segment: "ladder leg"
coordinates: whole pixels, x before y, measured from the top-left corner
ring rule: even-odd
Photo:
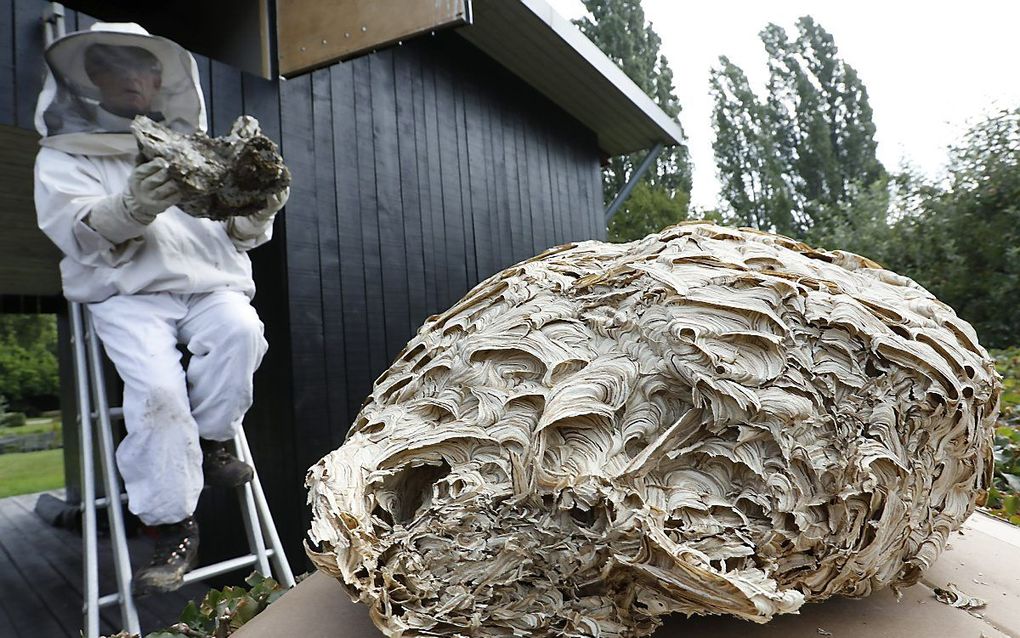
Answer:
[[[284,551],[257,472],[243,428],[235,439],[238,449],[240,459],[252,466],[254,473],[253,479],[249,484],[253,495],[263,531],[268,538],[269,546],[273,549],[272,560],[276,569],[276,579],[285,587],[292,588],[295,584],[293,575]]]
[[[256,569],[264,576],[272,576],[264,537],[258,516],[251,487],[248,483],[238,488],[238,495],[242,511],[242,517],[250,551],[256,558]]]
[[[93,385],[93,396],[99,423],[99,441],[108,503],[107,510],[112,538],[114,562],[119,595],[123,628],[132,633],[141,634],[137,611],[131,591],[131,568],[120,500],[121,489],[114,457],[114,445],[109,406],[107,399],[102,366],[102,357],[98,341],[91,324],[91,320],[86,309],[84,313],[87,330],[88,357]]]
[[[237,488],[242,513],[242,517],[251,553],[256,556],[258,572],[267,577],[271,575],[265,541],[256,508],[251,483],[247,483]],[[234,437],[235,454],[240,460],[245,460],[239,440],[240,434]]]
[[[72,338],[76,392],[77,396],[81,463],[81,480],[83,515],[83,536],[84,622],[83,633],[86,638],[99,638],[99,595],[95,482],[91,409],[88,387],[83,324],[81,306],[74,302],[68,302],[72,327]]]

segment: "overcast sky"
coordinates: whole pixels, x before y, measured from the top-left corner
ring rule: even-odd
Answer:
[[[766,55],[756,34],[770,21],[792,31],[797,17],[810,14],[833,36],[842,58],[857,70],[868,90],[877,130],[878,156],[888,169],[896,169],[906,162],[933,176],[938,173],[946,160],[946,146],[958,139],[968,124],[999,107],[1020,107],[1020,1],[974,0],[967,2],[926,3],[900,0],[856,0],[852,2],[793,0],[716,0],[712,2],[685,2],[678,0],[643,0],[644,11],[663,41],[662,49],[674,73],[676,92],[684,109],[680,119],[688,136],[695,168],[692,201],[700,207],[715,206],[718,187],[711,146],[713,138],[710,122],[712,103],[708,93],[708,71],[724,53],[744,70],[757,90],[764,88]],[[566,18],[576,18],[586,13],[580,0],[546,0]]]

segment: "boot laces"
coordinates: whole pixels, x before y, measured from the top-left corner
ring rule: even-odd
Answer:
[[[170,563],[184,556],[193,542],[191,525],[184,523],[177,523],[175,529],[162,532],[158,534],[150,566],[156,566]]]
[[[222,467],[238,460],[227,448],[225,444],[221,444],[213,447],[205,453],[206,458],[212,466],[218,467]]]

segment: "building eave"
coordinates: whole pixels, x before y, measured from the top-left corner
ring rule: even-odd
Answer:
[[[561,16],[543,0],[473,0],[473,23],[459,28],[458,32],[476,47],[531,85],[596,134],[600,148],[610,157],[653,147],[660,142],[668,147],[684,140],[681,126],[640,89],[630,78],[573,24]]]

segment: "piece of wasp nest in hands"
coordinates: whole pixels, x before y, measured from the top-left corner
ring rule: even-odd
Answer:
[[[192,216],[216,219],[225,219],[232,216],[248,216],[266,208],[267,198],[289,187],[291,177],[275,143],[261,133],[258,121],[250,116],[241,116],[234,123],[229,134],[222,137],[211,138],[203,132],[182,135],[145,116],[135,117],[131,127],[137,141],[141,155],[147,160],[162,158],[168,162],[170,175],[182,191],[182,199],[176,206]]]
[[[666,614],[728,614],[759,623],[834,595],[861,597],[885,586],[911,586],[940,555],[950,535],[971,512],[992,471],[991,438],[1000,387],[993,364],[970,325],[916,283],[856,254],[823,251],[768,233],[696,224],[676,226],[626,245],[591,241],[561,246],[485,279],[447,312],[430,318],[375,385],[343,445],[310,468],[307,479],[313,515],[308,552],[318,569],[339,579],[387,636],[548,636],[629,638],[650,635]]]

